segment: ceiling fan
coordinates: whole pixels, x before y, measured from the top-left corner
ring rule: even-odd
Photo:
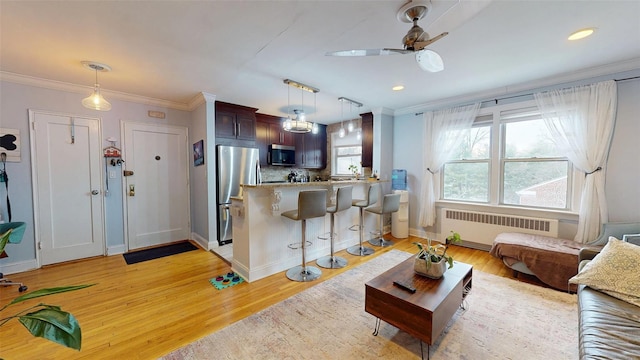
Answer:
[[[408,23],[413,23],[412,27],[404,37],[402,41],[404,45],[403,49],[386,48],[378,49],[358,49],[329,52],[324,55],[329,56],[372,56],[402,54],[415,54],[417,62],[423,70],[431,72],[437,72],[444,69],[443,61],[439,54],[431,50],[425,48],[446,36],[449,32],[444,32],[432,38],[418,24],[418,20],[422,19],[431,9],[431,3],[424,1],[411,1],[399,9],[397,13],[398,20]]]

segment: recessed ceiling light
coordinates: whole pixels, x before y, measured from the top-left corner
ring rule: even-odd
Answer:
[[[391,89],[394,91],[400,91],[404,89],[404,86],[402,85],[399,85],[395,86]]]
[[[568,38],[568,40],[572,40],[570,41],[582,39],[589,36],[593,34],[595,30],[595,28],[585,28],[587,29],[582,29],[575,32],[571,34]]]

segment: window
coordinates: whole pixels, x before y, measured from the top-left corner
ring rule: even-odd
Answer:
[[[494,110],[491,115],[485,115],[477,118],[475,124],[464,136],[463,142],[455,152],[454,158],[443,166],[441,177],[442,184],[441,199],[446,200],[539,208],[569,209],[573,169],[568,159],[560,154],[555,147],[544,122],[535,108],[517,108],[512,104],[509,110]],[[498,143],[493,145],[492,138]]]
[[[478,202],[489,202],[489,178],[490,156],[490,125],[484,124],[475,126],[464,134],[464,139],[456,152],[453,160],[444,165],[443,176],[444,181],[443,196],[444,199]]]
[[[332,134],[332,175],[345,176],[352,176],[353,172],[348,167],[355,164],[358,168],[360,173],[362,172],[361,166],[362,152],[361,140],[357,138],[357,132],[353,131],[345,136],[344,138],[340,138],[336,133]]]
[[[503,123],[503,154],[501,158],[502,164],[502,203],[512,205],[520,205],[532,207],[559,208],[563,209],[567,207],[567,190],[569,175],[569,161],[559,154],[542,119],[536,116],[531,119]]]

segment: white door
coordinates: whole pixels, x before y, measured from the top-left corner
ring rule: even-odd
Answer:
[[[104,225],[101,171],[102,153],[100,137],[100,119],[62,115],[29,110],[34,200],[35,230],[41,265],[50,264],[100,255],[104,255]]]
[[[125,194],[127,210],[127,234],[129,249],[135,249],[164,244],[180,240],[189,239],[190,229],[189,189],[188,170],[189,155],[187,140],[187,128],[123,122],[124,163],[125,169],[134,173],[125,177]]]

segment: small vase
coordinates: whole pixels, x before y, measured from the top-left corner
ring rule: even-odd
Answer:
[[[442,259],[438,262],[432,262],[428,269],[427,266],[427,262],[422,258],[416,256],[414,264],[414,272],[420,275],[425,276],[432,279],[438,279],[442,277],[447,268],[447,263],[446,259]]]

